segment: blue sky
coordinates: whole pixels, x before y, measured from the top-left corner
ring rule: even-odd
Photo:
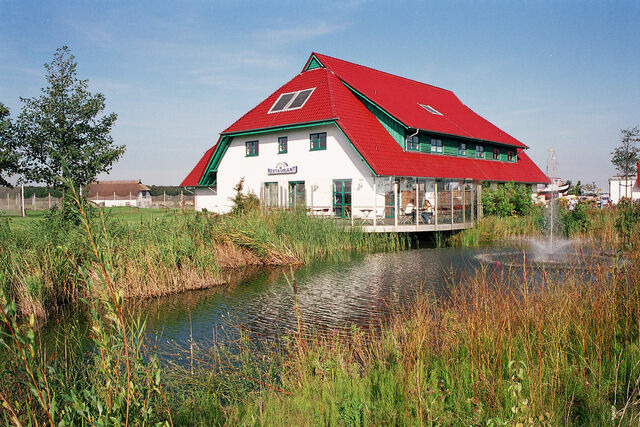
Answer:
[[[117,143],[127,145],[127,152],[110,174],[109,179],[140,179],[149,184],[178,184],[200,157],[216,141],[218,133],[300,71],[312,50],[452,90],[466,105],[531,147],[528,153],[544,171],[549,148],[556,149],[561,177],[604,185],[614,172],[609,154],[619,141],[619,129],[640,124],[640,1],[569,2],[459,1],[436,2],[311,1],[255,2],[231,1],[42,2],[0,0],[0,99],[16,116],[22,106],[18,98],[37,96],[44,83],[43,64],[50,61],[57,46],[68,45],[78,61],[79,77],[89,79],[92,90],[106,94],[107,111],[119,114],[113,135]]]

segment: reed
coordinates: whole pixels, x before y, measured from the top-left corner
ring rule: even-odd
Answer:
[[[152,297],[218,285],[226,282],[226,269],[254,265],[292,265],[305,263],[317,258],[341,256],[353,251],[396,250],[406,247],[409,243],[399,236],[363,232],[357,227],[352,228],[330,220],[309,217],[304,210],[265,212],[250,210],[241,214],[222,216],[191,212],[173,212],[160,216],[111,212],[107,211],[104,216],[104,228],[112,244],[116,285],[126,297]],[[10,298],[16,300],[18,312],[25,316],[33,315],[42,320],[61,307],[86,295],[87,290],[77,268],[92,256],[76,214],[54,210],[42,217],[16,227],[6,218],[0,218],[0,269],[7,278],[4,290]],[[101,233],[100,210],[86,207],[88,225],[94,233]]]
[[[480,425],[630,425],[640,422],[640,272],[635,261],[621,266],[603,265],[596,260],[585,260],[591,266],[587,272],[575,270],[562,276],[546,275],[542,286],[534,286],[532,272],[487,268],[478,271],[450,288],[449,296],[441,300],[422,294],[410,308],[395,315],[391,323],[379,332],[353,330],[348,334],[312,335],[303,345],[291,339],[281,352],[267,352],[268,367],[257,357],[240,351],[231,362],[215,364],[195,375],[199,384],[198,391],[190,396],[183,410],[183,401],[176,402],[176,417],[197,425],[213,421],[219,424],[308,425],[312,424],[335,425]],[[233,391],[240,375],[257,379],[257,383],[246,379]]]

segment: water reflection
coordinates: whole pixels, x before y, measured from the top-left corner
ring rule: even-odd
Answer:
[[[354,324],[364,328],[381,324],[390,312],[413,300],[416,293],[426,290],[441,294],[447,282],[455,279],[452,274],[459,275],[476,266],[478,262],[475,257],[479,250],[454,248],[421,249],[395,253],[385,253],[356,256],[342,262],[322,261],[295,270],[299,305],[306,328],[322,332],[349,327]],[[268,339],[276,337],[296,328],[293,292],[284,276],[288,269],[259,269],[225,287],[185,293],[152,300],[145,300],[133,305],[132,310],[148,316],[148,332],[160,336],[159,342],[186,345],[192,335],[195,342],[232,339],[236,334],[228,326],[239,325],[253,336]]]

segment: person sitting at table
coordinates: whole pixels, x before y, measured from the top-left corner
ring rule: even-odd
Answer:
[[[405,207],[405,215],[410,222],[413,222],[414,212],[415,210],[414,199],[410,199],[406,206]]]
[[[433,216],[433,208],[429,200],[425,198],[424,201],[421,215],[425,223],[429,224],[431,223],[431,219]]]

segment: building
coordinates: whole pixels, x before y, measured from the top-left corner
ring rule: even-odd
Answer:
[[[616,176],[612,177],[608,180],[609,184],[609,198],[612,204],[617,204],[621,198],[627,198],[633,200],[640,200],[640,163],[638,163],[636,175],[628,176],[624,177],[620,176]]]
[[[195,209],[224,213],[230,210],[235,185],[244,176],[246,188],[259,196],[264,208],[305,206],[311,214],[355,218],[377,225],[464,224],[478,216],[480,183],[486,181],[497,183],[512,181],[534,185],[550,181],[525,153],[527,146],[478,115],[462,103],[453,92],[317,53],[312,53],[301,72],[222,132],[216,144],[207,151],[180,185],[195,187]]]
[[[107,207],[120,206],[150,207],[152,201],[151,196],[150,189],[139,180],[116,180],[112,181],[100,181],[94,182],[85,187],[84,194],[87,199],[98,205]]]

